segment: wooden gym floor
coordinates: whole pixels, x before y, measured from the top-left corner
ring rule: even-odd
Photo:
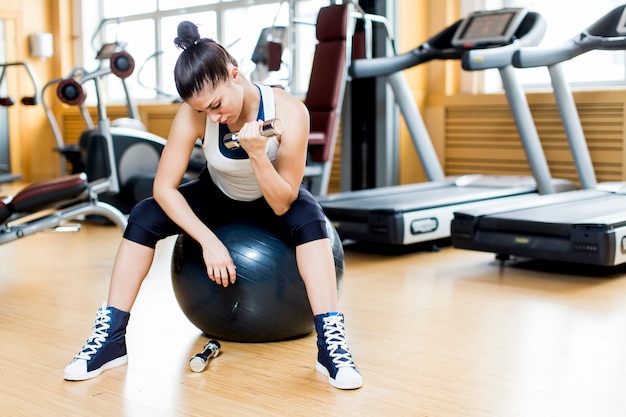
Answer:
[[[346,267],[340,305],[346,316],[351,348],[366,381],[359,391],[342,391],[332,388],[314,368],[316,350],[314,335],[287,342],[259,344],[222,343],[222,353],[201,373],[191,373],[187,361],[208,341],[183,315],[174,298],[169,272],[172,237],[158,245],[157,259],[132,312],[128,335],[129,365],[107,371],[96,379],[80,382],[65,382],[61,373],[89,335],[96,310],[106,298],[110,271],[121,232],[116,227],[85,224],[79,233],[42,233],[0,246],[0,414],[4,416],[93,416],[398,416],[573,417],[578,416],[623,417],[626,413],[626,274],[624,269],[596,275],[580,268],[519,262],[500,267],[491,254],[458,250],[448,246],[437,252],[419,250],[405,254],[377,254],[346,248]]]

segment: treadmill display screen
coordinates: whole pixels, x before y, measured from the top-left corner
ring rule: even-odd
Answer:
[[[503,9],[503,10],[475,12],[463,21],[456,32],[452,41],[453,46],[458,47],[463,47],[485,45],[502,45],[510,43],[521,22],[526,14],[526,9]]]
[[[470,19],[470,21],[461,37],[462,38],[475,39],[491,38],[500,36],[504,34],[505,30],[513,17],[513,13],[500,13],[502,14],[480,16],[476,16]]]

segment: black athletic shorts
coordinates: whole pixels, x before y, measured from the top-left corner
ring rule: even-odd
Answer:
[[[225,195],[213,182],[206,168],[199,177],[180,186],[180,191],[196,215],[212,230],[229,223],[241,221],[253,223],[268,228],[287,243],[296,246],[315,240],[328,237],[325,216],[320,204],[304,186],[300,186],[298,198],[284,215],[277,216],[263,198],[248,202],[234,200]],[[159,240],[172,235],[184,233],[182,229],[168,217],[155,200],[152,196],[138,203],[132,210],[124,234],[124,238],[142,245],[154,248]]]

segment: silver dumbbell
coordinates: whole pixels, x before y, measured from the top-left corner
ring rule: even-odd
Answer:
[[[263,122],[262,126],[260,128],[260,133],[262,136],[269,137],[276,136],[282,134],[284,126],[283,125],[282,120],[278,118],[274,118]],[[238,140],[239,132],[234,133],[229,133],[224,136],[223,142],[225,146],[229,149],[235,149],[240,147]]]
[[[216,340],[210,340],[204,347],[203,352],[199,353],[195,355],[191,358],[189,363],[190,369],[194,372],[202,372],[206,367],[210,358],[216,357],[219,353],[221,347],[219,342]]]

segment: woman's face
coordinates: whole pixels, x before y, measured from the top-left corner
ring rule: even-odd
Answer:
[[[231,124],[235,123],[240,117],[243,105],[243,90],[239,82],[238,71],[237,67],[232,67],[230,71],[230,75],[228,80],[212,88],[207,86],[201,92],[186,101],[195,111],[206,113],[213,123]]]

